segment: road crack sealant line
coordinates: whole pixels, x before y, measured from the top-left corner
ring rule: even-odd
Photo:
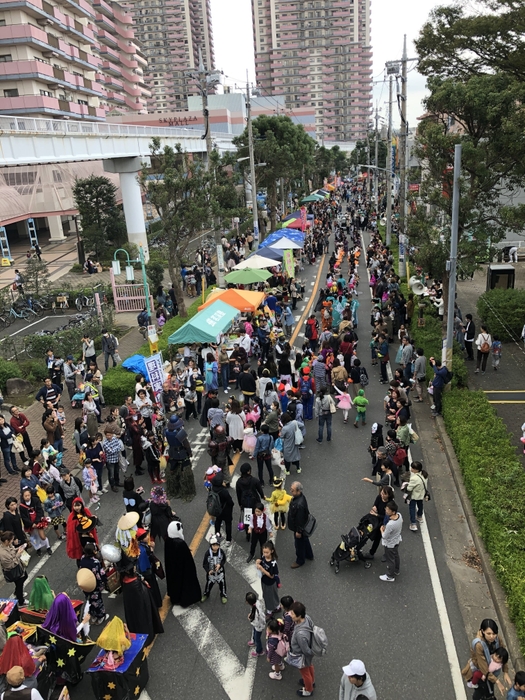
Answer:
[[[459,660],[442,586],[429,532],[425,520],[420,525],[423,544],[435,602],[439,620],[448,663],[456,700],[467,700],[464,682],[461,673],[461,666]],[[390,361],[387,361],[387,374],[390,382],[393,376]],[[370,274],[368,266],[366,266],[368,280],[370,284]],[[363,235],[361,233],[362,248],[365,250]],[[408,453],[409,462],[412,461],[410,447]],[[371,299],[373,299],[372,290],[369,285]]]

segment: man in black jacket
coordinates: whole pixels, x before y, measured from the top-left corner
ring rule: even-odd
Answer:
[[[236,492],[239,508],[240,506],[241,514],[243,517],[245,508],[253,509],[256,503],[260,502],[264,502],[264,493],[259,480],[251,475],[251,466],[248,462],[241,464],[240,471],[240,476],[236,484]],[[250,541],[250,536],[248,532],[248,526],[245,527],[246,541]]]
[[[251,373],[249,364],[246,363],[243,367],[243,372],[240,373],[239,378],[239,386],[244,396],[245,401],[248,405],[250,403],[250,399],[254,400],[256,392],[256,381],[254,377]]]
[[[296,481],[292,483],[290,490],[292,496],[292,500],[290,504],[288,516],[288,527],[294,534],[294,539],[296,554],[296,560],[291,566],[292,570],[298,568],[304,565],[306,559],[310,560],[314,559],[312,548],[308,537],[303,530],[308,520],[309,512],[307,501],[303,493],[303,487],[301,483]]]
[[[211,481],[213,491],[218,494],[221,502],[222,508],[221,514],[215,519],[215,533],[220,534],[222,522],[224,521],[226,533],[226,545],[229,546],[232,542],[232,520],[234,503],[229,491],[226,487],[226,483],[222,472],[218,472],[214,478]]]
[[[465,326],[464,337],[465,347],[467,354],[467,360],[474,360],[473,349],[473,343],[476,337],[476,333],[475,324],[474,325],[472,314],[466,314],[466,318],[467,322]]]

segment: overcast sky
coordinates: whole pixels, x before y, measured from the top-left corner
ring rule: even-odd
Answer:
[[[376,81],[382,81],[385,61],[401,58],[403,43],[403,34],[407,33],[407,51],[409,58],[416,57],[413,42],[432,8],[440,4],[450,4],[449,0],[416,0],[372,0],[372,40],[374,64],[373,76]],[[246,83],[246,69],[252,83],[255,79],[253,41],[251,11],[251,0],[211,0],[216,66],[235,82],[242,84]],[[408,74],[408,119],[411,126],[416,126],[416,119],[422,112],[421,101],[425,93],[425,79],[414,69]],[[386,103],[388,99],[388,84],[379,83],[374,86],[374,110],[376,105],[382,110],[381,114],[386,115]],[[394,117],[394,126],[400,121]]]

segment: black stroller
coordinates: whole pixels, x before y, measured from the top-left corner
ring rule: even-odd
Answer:
[[[335,574],[339,573],[340,562],[347,560],[353,562],[358,560],[364,562],[364,568],[368,569],[372,565],[371,561],[365,560],[362,553],[362,549],[369,540],[373,538],[380,525],[380,521],[378,517],[371,514],[367,514],[361,518],[357,527],[353,527],[347,535],[342,534],[340,543],[333,553],[329,562],[331,566],[335,566]]]

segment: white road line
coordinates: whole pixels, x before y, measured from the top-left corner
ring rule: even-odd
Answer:
[[[245,580],[258,595],[262,599],[262,588],[261,579],[258,575],[255,563],[246,564],[246,551],[241,547],[237,543],[233,542],[227,553],[228,561],[233,567],[238,574],[242,576]],[[260,553],[256,551],[256,559]]]
[[[230,700],[251,700],[257,662],[257,658],[252,658],[248,651],[247,664],[243,666],[226,641],[211,622],[202,609],[196,606],[186,609],[173,605],[172,612],[205,661],[224,689]]]

